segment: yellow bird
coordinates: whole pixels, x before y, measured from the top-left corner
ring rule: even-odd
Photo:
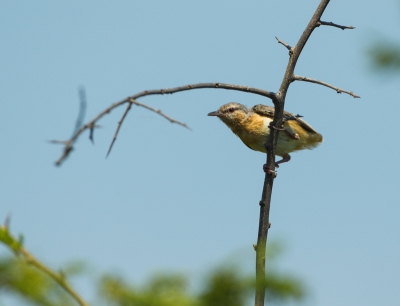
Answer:
[[[265,144],[268,140],[270,132],[270,124],[273,120],[275,108],[261,104],[248,108],[240,103],[232,102],[222,106],[216,111],[208,113],[208,116],[217,116],[239,137],[246,146],[253,150],[266,153]],[[276,155],[281,156],[282,160],[276,162],[276,166],[281,163],[288,162],[291,158],[289,153],[305,149],[312,149],[319,145],[323,140],[322,135],[317,132],[306,122],[300,118],[301,116],[284,111],[284,120],[283,129],[279,134],[276,151]]]

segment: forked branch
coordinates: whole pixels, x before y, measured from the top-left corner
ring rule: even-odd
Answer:
[[[71,138],[65,141],[55,140],[50,141],[51,143],[62,144],[65,146],[62,154],[60,157],[55,163],[58,167],[67,158],[73,149],[73,145],[80,135],[86,130],[90,130],[89,138],[93,141],[93,130],[98,127],[97,123],[101,118],[109,113],[116,108],[124,104],[128,104],[126,109],[118,124],[117,128],[107,154],[108,156],[116,140],[121,127],[127,115],[131,109],[132,104],[143,107],[154,112],[170,121],[171,123],[175,123],[184,127],[189,128],[186,124],[172,118],[159,110],[137,101],[139,98],[151,95],[158,95],[171,94],[184,91],[196,89],[204,89],[208,88],[232,90],[246,92],[263,96],[272,99],[274,98],[275,93],[269,91],[247,86],[221,83],[199,83],[195,84],[191,84],[178,87],[152,90],[146,90],[115,103],[110,106],[101,112],[94,118],[86,124],[83,125],[75,131]]]
[[[271,126],[268,143],[266,145],[267,154],[266,167],[271,171],[266,171],[260,205],[260,214],[257,244],[255,248],[256,252],[256,280],[257,284],[255,296],[255,306],[263,306],[265,298],[265,287],[261,284],[265,284],[265,263],[267,236],[270,223],[269,216],[273,184],[276,175],[275,170],[275,155],[279,132],[279,128],[283,122],[283,114],[287,90],[292,82],[297,61],[304,47],[315,28],[321,25],[320,19],[330,0],[322,0],[319,5],[306,28],[295,46],[291,47],[278,39],[278,42],[282,44],[291,51],[289,52],[290,58],[279,90],[273,99],[275,110],[274,119]],[[332,26],[333,24],[328,24]]]

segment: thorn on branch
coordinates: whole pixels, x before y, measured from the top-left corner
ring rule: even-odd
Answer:
[[[292,52],[292,47],[286,43],[282,41],[277,37],[275,37],[278,42],[279,43],[286,47],[289,51],[289,55],[292,55],[293,51]]]
[[[322,21],[321,20],[317,23],[317,27],[321,25],[331,26],[339,28],[343,30],[348,29],[355,29],[355,27],[351,26],[344,26],[336,24],[332,22],[328,22]]]

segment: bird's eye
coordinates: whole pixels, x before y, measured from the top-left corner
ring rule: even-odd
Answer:
[[[236,110],[232,107],[227,110],[231,113],[232,113]]]

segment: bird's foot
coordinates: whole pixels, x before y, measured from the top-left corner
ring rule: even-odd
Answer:
[[[266,164],[264,164],[263,167],[263,171],[266,173],[272,174],[274,177],[277,177],[277,172],[268,168]]]

